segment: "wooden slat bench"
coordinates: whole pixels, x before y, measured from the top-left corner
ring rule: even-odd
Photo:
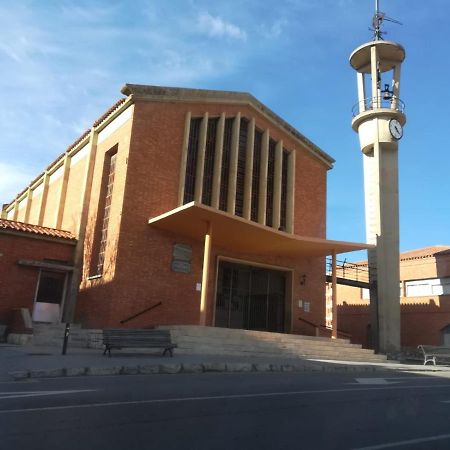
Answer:
[[[108,352],[109,356],[111,356],[111,349],[134,348],[159,348],[164,349],[162,355],[169,353],[172,358],[173,354],[173,349],[176,348],[176,344],[172,344],[169,330],[139,329],[105,329],[103,332],[103,343],[105,346],[104,355]]]
[[[423,353],[424,359],[424,364],[425,366],[428,362],[432,362],[435,366],[437,361],[442,362],[450,363],[450,347],[440,346],[419,345],[418,348]]]

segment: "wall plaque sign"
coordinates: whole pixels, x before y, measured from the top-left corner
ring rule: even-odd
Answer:
[[[179,273],[191,273],[192,248],[191,246],[183,244],[175,244],[173,248],[172,260],[171,267],[171,271]]]

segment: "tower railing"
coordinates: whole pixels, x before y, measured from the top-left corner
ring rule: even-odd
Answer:
[[[397,111],[403,113],[405,109],[405,105],[403,101],[397,97],[393,96],[392,98],[386,99],[379,97],[370,97],[363,100],[357,103],[353,106],[352,111],[353,117],[356,117],[358,115],[367,111],[378,109],[389,109]]]

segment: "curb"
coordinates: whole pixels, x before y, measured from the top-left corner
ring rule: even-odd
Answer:
[[[21,381],[33,378],[48,378],[90,376],[127,375],[175,374],[211,373],[268,372],[310,372],[343,373],[371,372],[386,371],[384,367],[357,365],[359,366],[343,365],[298,364],[248,363],[223,362],[206,362],[202,363],[166,363],[162,364],[104,367],[90,367],[47,369],[35,369],[20,371],[8,372],[8,375],[15,381]]]

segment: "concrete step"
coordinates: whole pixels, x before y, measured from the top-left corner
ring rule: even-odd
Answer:
[[[102,348],[102,330],[88,329],[82,329],[78,327],[70,330],[68,345],[75,348]],[[54,347],[63,346],[64,330],[49,330],[41,329],[33,334],[33,344],[39,346],[56,346]]]
[[[319,348],[332,346],[334,348],[351,348],[359,350],[361,349],[361,345],[351,344],[347,344],[329,339],[326,341],[318,341],[299,339],[293,339],[289,337],[283,338],[270,339],[270,337],[257,338],[246,336],[240,336],[226,337],[207,335],[209,336],[200,336],[184,335],[180,333],[175,333],[171,332],[172,340],[176,343],[187,342],[210,343],[211,345],[218,344],[218,345],[231,343],[240,344],[250,343],[260,344],[283,345],[289,345],[310,347]]]
[[[366,362],[381,363],[386,361],[386,357],[382,355],[374,355],[361,357],[356,355],[354,356],[333,354],[331,355],[317,354],[303,355],[280,352],[252,352],[227,350],[220,354],[222,356],[238,356],[250,358],[270,358],[279,359],[288,358],[311,359],[336,360],[343,361]],[[194,354],[209,355],[213,355],[217,356],[217,353],[212,352],[210,348],[196,348],[195,350],[184,348],[178,348],[174,351],[178,354],[183,354],[190,355]]]
[[[328,341],[331,339],[324,337],[320,337],[269,332],[263,331],[234,329],[215,327],[208,327],[185,325],[177,325],[173,326],[162,326],[158,328],[169,329],[175,335],[180,334],[194,336],[208,336],[208,335],[216,337],[220,336],[224,337],[245,336],[254,337],[262,339],[267,338],[271,340],[284,339],[297,339],[320,342],[321,341]],[[349,340],[343,339],[335,339],[334,342],[341,343],[349,343]]]
[[[217,352],[227,348],[234,349],[244,349],[247,351],[285,351],[305,353],[326,353],[363,355],[370,356],[374,352],[366,349],[357,349],[350,347],[345,347],[323,346],[319,347],[315,346],[309,346],[294,344],[248,342],[243,341],[239,342],[224,342],[220,343],[202,342],[194,342],[182,339],[181,340],[173,341],[181,348],[189,348],[193,349],[197,347],[207,347]]]
[[[211,327],[189,326],[175,326],[171,327],[160,327],[170,329],[172,341],[178,345],[177,352],[189,354],[230,355],[253,357],[296,357],[312,359],[344,360],[366,362],[384,362],[387,358],[383,355],[375,355],[373,351],[364,349],[359,345],[351,344],[348,340],[278,333],[274,333],[259,331],[230,329]]]
[[[191,351],[191,352],[202,351],[200,352],[207,351],[211,354],[224,354],[228,352],[260,353],[264,353],[270,355],[275,354],[296,355],[300,356],[319,355],[334,357],[335,359],[339,359],[339,357],[353,357],[370,358],[374,356],[377,356],[377,359],[386,359],[385,355],[375,355],[370,350],[360,351],[356,351],[352,349],[343,349],[339,351],[335,349],[319,349],[292,347],[269,347],[246,345],[248,346],[242,346],[228,345],[219,347],[208,345],[200,345],[178,344],[178,348]]]

